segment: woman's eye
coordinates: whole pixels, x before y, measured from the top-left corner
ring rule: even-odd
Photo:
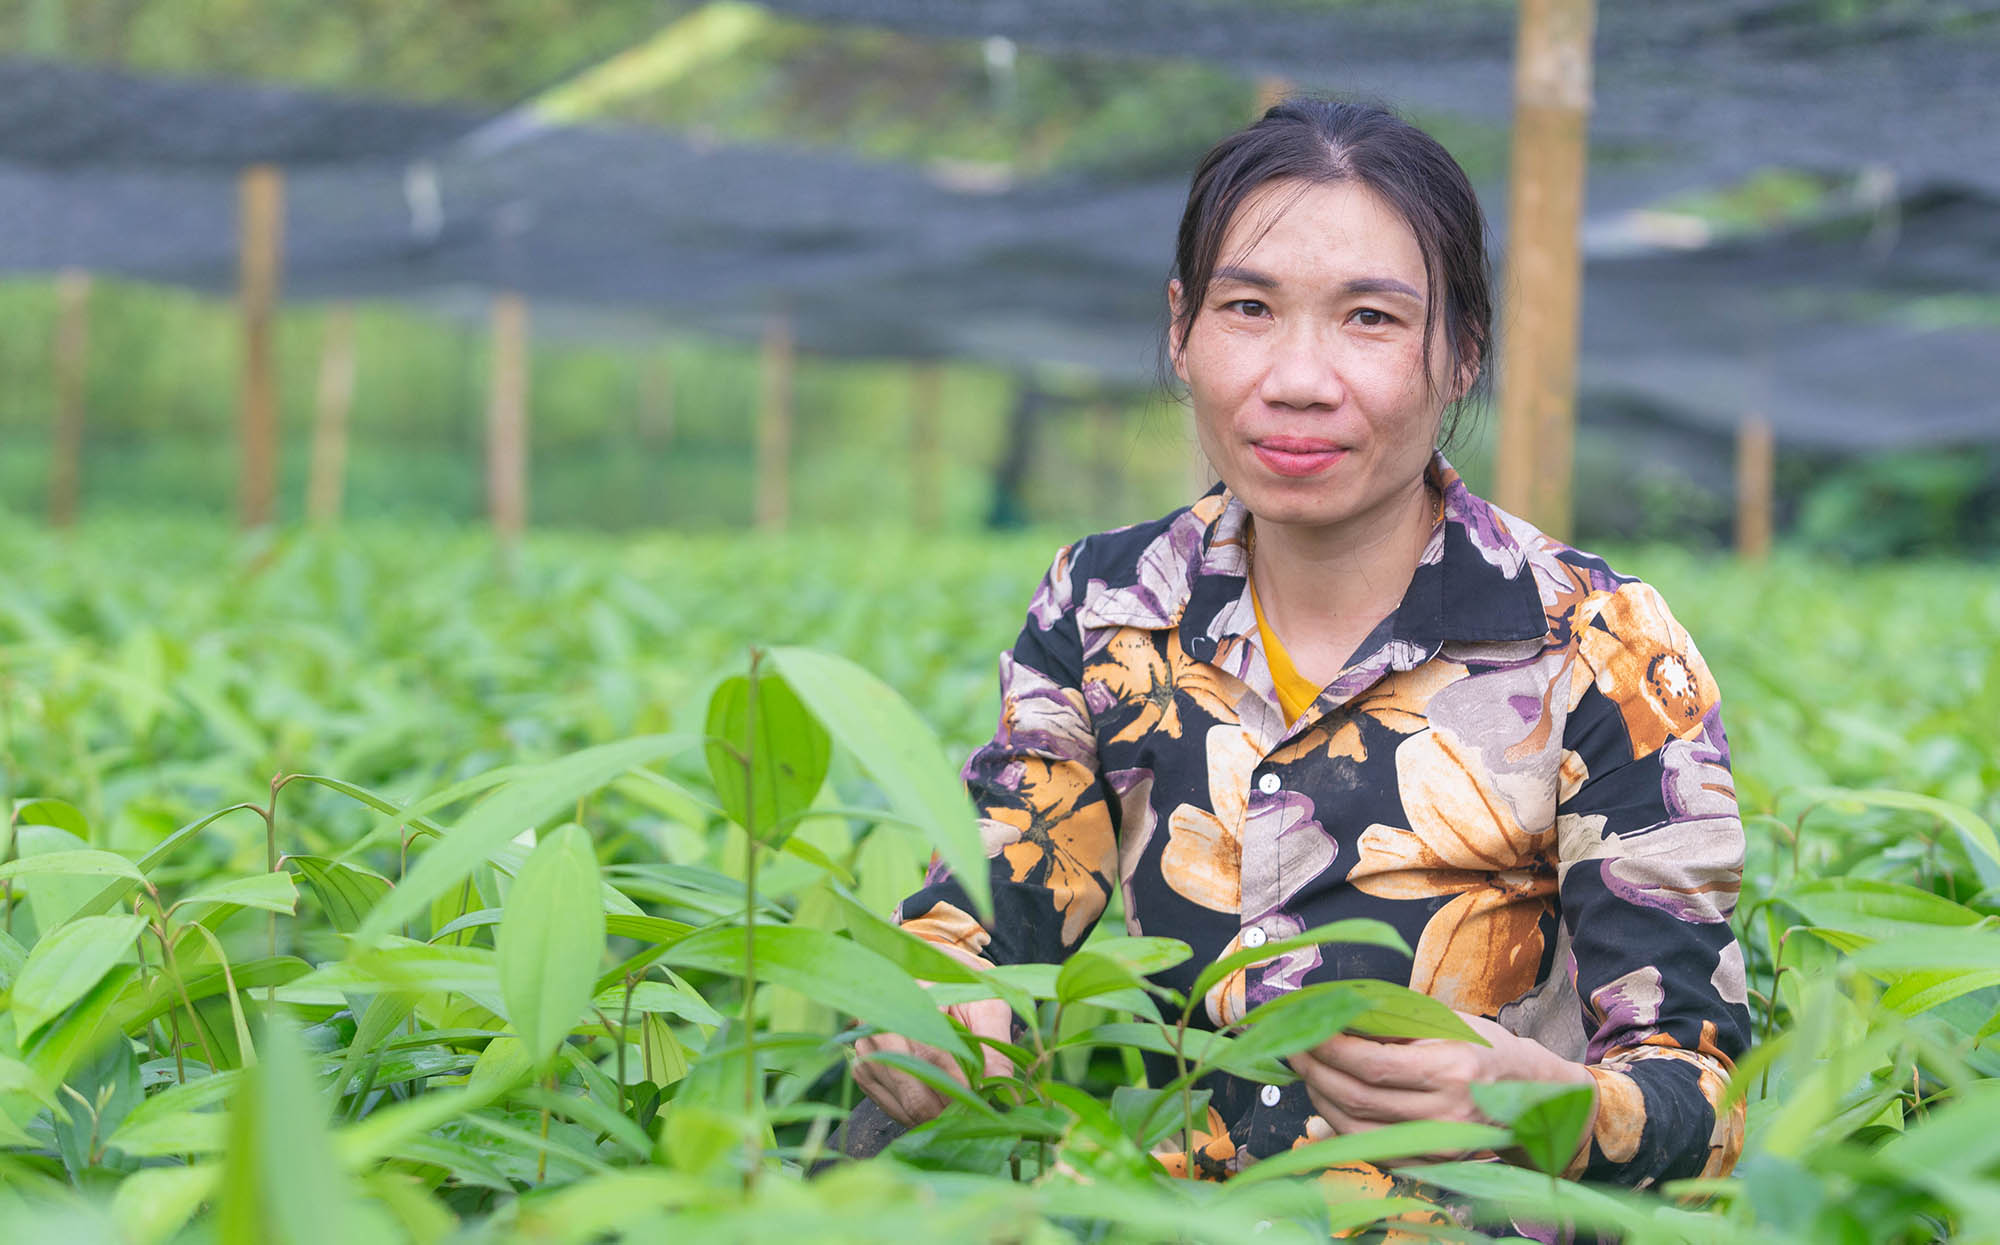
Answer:
[[[1393,317],[1379,310],[1371,308],[1360,308],[1353,313],[1353,317],[1357,323],[1364,327],[1380,327],[1393,323]]]
[[[1270,311],[1267,305],[1258,300],[1250,299],[1237,299],[1225,304],[1225,309],[1233,310],[1241,314],[1255,318],[1263,317]]]

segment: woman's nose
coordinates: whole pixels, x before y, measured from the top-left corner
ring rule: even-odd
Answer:
[[[1338,366],[1338,347],[1329,334],[1324,334],[1308,323],[1294,323],[1272,335],[1260,395],[1268,404],[1303,409],[1338,407],[1344,399],[1345,389]]]

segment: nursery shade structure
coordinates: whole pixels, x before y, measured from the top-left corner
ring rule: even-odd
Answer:
[[[271,161],[287,168],[283,296],[294,299],[377,298],[483,319],[496,289],[532,300],[536,335],[647,338],[678,330],[756,341],[781,305],[799,350],[864,356],[984,359],[1008,365],[1067,365],[1124,384],[1157,378],[1158,340],[1182,181],[1102,183],[1077,174],[996,190],[912,167],[827,153],[721,144],[638,127],[495,127],[495,114],[241,84],[154,80],[95,70],[0,59],[0,271],[91,270],[224,293],[236,282],[235,200],[241,166]],[[1990,135],[1971,136],[1939,120],[1964,141],[1953,170],[1869,199],[1832,199],[1822,218],[1783,232],[1676,250],[1623,227],[1623,204],[1645,201],[1638,188],[1694,175],[1681,164],[1596,159],[1588,234],[1581,382],[1586,392],[1635,396],[1698,427],[1728,429],[1754,402],[1787,444],[1853,449],[2000,438],[1994,375],[2000,340],[1978,301],[2000,287],[2000,232]],[[1615,87],[1600,75],[1601,109]]]
[[[2000,163],[1993,160],[2000,130],[2000,93],[1993,90],[1994,66],[2000,63],[2000,0],[1926,0],[1860,5],[1793,0],[1598,0],[1592,136],[1593,194],[1648,193],[1661,185],[1714,185],[1771,164],[1843,169],[1872,163],[1911,183],[1964,179],[2000,192]],[[1484,0],[1261,0],[761,0],[765,7],[814,20],[852,22],[935,38],[1007,38],[1025,46],[1106,55],[1182,57],[1321,88],[1377,95],[1413,111],[1508,125],[1516,6]]]

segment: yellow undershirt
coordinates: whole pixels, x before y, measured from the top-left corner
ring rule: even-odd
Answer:
[[[1275,634],[1267,624],[1252,582],[1251,588],[1260,641],[1266,656],[1281,707],[1288,725],[1295,721],[1317,698],[1321,689],[1300,674]]]

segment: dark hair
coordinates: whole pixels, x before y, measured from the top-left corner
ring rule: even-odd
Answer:
[[[1245,201],[1262,185],[1285,179],[1321,184],[1355,181],[1374,191],[1409,225],[1422,250],[1427,282],[1423,356],[1428,364],[1439,324],[1438,293],[1443,292],[1443,336],[1452,378],[1469,362],[1479,370],[1465,397],[1485,390],[1492,317],[1491,279],[1483,214],[1468,178],[1453,157],[1429,134],[1385,108],[1374,105],[1296,96],[1270,107],[1257,122],[1222,139],[1206,153],[1194,174],[1178,232],[1174,271],[1182,286],[1182,304],[1167,329],[1170,355],[1183,349],[1210,283],[1227,228]],[[1448,414],[1444,444],[1457,438],[1463,397]]]

